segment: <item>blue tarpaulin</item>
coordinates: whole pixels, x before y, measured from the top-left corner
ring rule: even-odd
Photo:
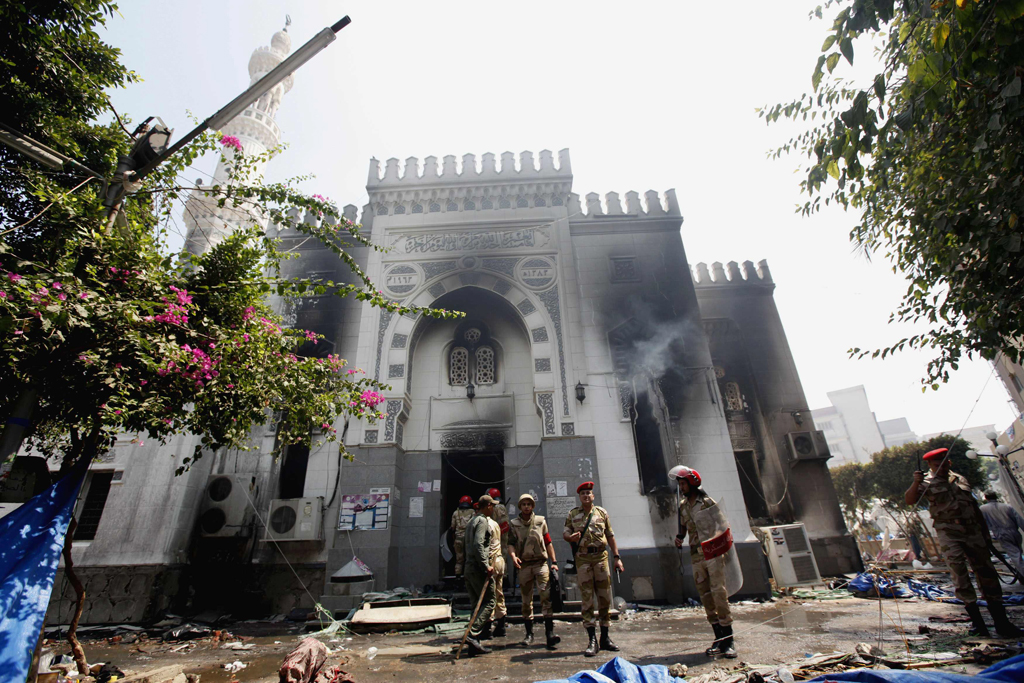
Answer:
[[[984,683],[1019,683],[1024,680],[1024,655],[1019,655],[995,664],[975,676],[943,672],[937,670],[925,671],[913,671],[889,669],[863,669],[841,673],[820,676],[810,680],[823,683],[827,681],[846,681],[866,683],[976,683],[980,680]]]
[[[0,520],[0,663],[0,683],[24,683],[47,609],[73,508],[89,461],[83,461],[71,473]]]
[[[537,683],[685,683],[685,679],[671,676],[668,672],[668,668],[663,665],[650,665],[638,666],[620,657],[616,657],[595,670],[581,671],[565,679],[559,679]]]
[[[903,590],[896,582],[883,577],[879,577],[867,572],[859,574],[849,582],[847,588],[853,592],[866,594],[870,597],[878,595],[888,598],[897,597],[906,597],[906,593]]]
[[[960,605],[964,602],[955,597],[953,593],[927,583],[908,578],[907,583],[909,589],[914,594],[932,601],[937,601]],[[1020,605],[1024,604],[1024,593],[1003,593],[1003,605]],[[987,606],[986,600],[979,600],[978,605]]]

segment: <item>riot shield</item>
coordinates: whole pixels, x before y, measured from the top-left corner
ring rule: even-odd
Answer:
[[[738,592],[743,584],[743,576],[737,553],[734,546],[728,522],[720,505],[717,503],[709,508],[695,511],[693,517],[700,538],[705,539],[700,545],[706,562],[720,562],[723,566],[727,591],[730,596]]]

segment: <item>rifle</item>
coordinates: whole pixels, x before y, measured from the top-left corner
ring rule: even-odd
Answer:
[[[586,523],[581,532],[580,541],[582,541],[588,529],[592,519],[594,512],[592,510],[587,519]],[[579,548],[579,544],[577,543],[570,542],[574,563],[575,565],[575,559]]]
[[[987,544],[990,552],[993,555],[1003,564],[1021,585],[1024,585],[1024,578],[1019,571],[1008,562],[1003,554],[995,547],[994,542],[989,539]]]

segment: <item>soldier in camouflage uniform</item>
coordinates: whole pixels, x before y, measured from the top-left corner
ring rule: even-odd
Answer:
[[[471,604],[475,606],[480,599],[480,607],[466,640],[470,654],[486,654],[491,652],[478,641],[489,637],[491,615],[494,605],[494,585],[492,579],[494,572],[494,542],[500,534],[495,523],[489,517],[494,501],[488,495],[482,495],[477,503],[478,511],[470,521],[465,532],[466,550],[467,554],[465,569],[466,586]]]
[[[722,655],[728,658],[736,658],[737,654],[733,644],[731,611],[729,605],[724,566],[717,558],[705,560],[700,543],[710,539],[700,537],[693,515],[695,511],[707,509],[715,505],[716,501],[701,488],[701,478],[697,471],[684,466],[677,466],[670,470],[669,475],[676,480],[681,497],[679,509],[679,525],[680,531],[675,540],[676,547],[680,549],[688,536],[694,580],[708,620],[714,631],[716,639],[712,646],[706,649],[706,656]]]
[[[562,539],[577,546],[575,560],[578,581],[581,593],[583,622],[589,637],[589,644],[583,655],[589,657],[596,656],[599,650],[619,651],[619,647],[611,640],[608,631],[610,624],[609,612],[612,600],[611,584],[607,548],[611,548],[616,571],[624,571],[607,511],[594,504],[594,482],[584,482],[576,489],[582,503],[567,514]],[[601,638],[599,643],[595,634],[594,604],[596,600],[600,620]]]
[[[500,572],[497,566],[494,578],[496,593],[496,604],[494,612],[495,626],[493,636],[503,638],[506,634],[506,618],[507,612],[503,587],[507,562],[505,558],[508,553],[509,531],[510,527],[509,522],[508,511],[500,501],[501,493],[497,488],[490,488],[487,493],[495,502],[490,518],[496,523],[500,530],[500,554],[502,558],[500,565]]]
[[[550,575],[547,562],[551,562],[551,571],[557,574],[558,566],[551,537],[544,517],[534,514],[535,500],[531,494],[525,493],[520,496],[518,503],[520,514],[511,521],[509,536],[509,551],[512,562],[519,571],[519,581],[522,597],[522,611],[526,633],[523,645],[528,646],[533,644],[533,590],[535,583],[540,594],[542,613],[544,617],[547,649],[552,650],[561,639],[553,633],[553,610],[549,586]]]
[[[457,577],[461,577],[463,573],[465,562],[465,530],[475,513],[472,508],[472,501],[469,495],[464,495],[460,499],[458,508],[453,513],[451,521],[451,526],[454,536],[454,545],[456,558],[455,569],[455,573]]]
[[[989,531],[969,483],[963,476],[951,471],[947,448],[941,448],[926,453],[924,459],[931,469],[927,477],[921,470],[914,473],[913,482],[905,494],[905,500],[908,505],[915,505],[923,497],[927,502],[942,553],[949,567],[955,588],[955,596],[963,601],[976,632],[986,638],[989,634],[978,604],[975,590],[971,583],[967,568],[970,564],[993,619],[997,633],[1003,637],[1019,637],[1022,632],[1008,620],[1002,601],[1002,593],[998,575],[991,561]]]

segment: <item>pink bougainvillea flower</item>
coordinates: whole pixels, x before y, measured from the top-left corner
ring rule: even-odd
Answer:
[[[22,335],[24,334],[22,330],[15,330],[14,333],[14,335]]]
[[[52,288],[55,289],[62,289],[62,284],[59,282],[53,282],[52,284]]]
[[[140,382],[140,386],[144,386],[149,383],[148,382],[147,380],[141,380]]]
[[[84,292],[83,292],[79,294],[79,298],[84,300],[88,298],[88,293]]]
[[[220,144],[225,147],[231,147],[239,151],[243,151],[243,146],[239,139],[235,136],[224,135],[220,140]]]
[[[8,272],[7,275],[8,279],[12,282],[17,282],[21,280],[22,276],[18,274],[12,272]]]
[[[0,291],[0,299],[6,299],[7,297],[7,296],[6,292]]]
[[[67,295],[62,292],[58,292],[57,296],[59,300],[64,301],[67,299]]]

